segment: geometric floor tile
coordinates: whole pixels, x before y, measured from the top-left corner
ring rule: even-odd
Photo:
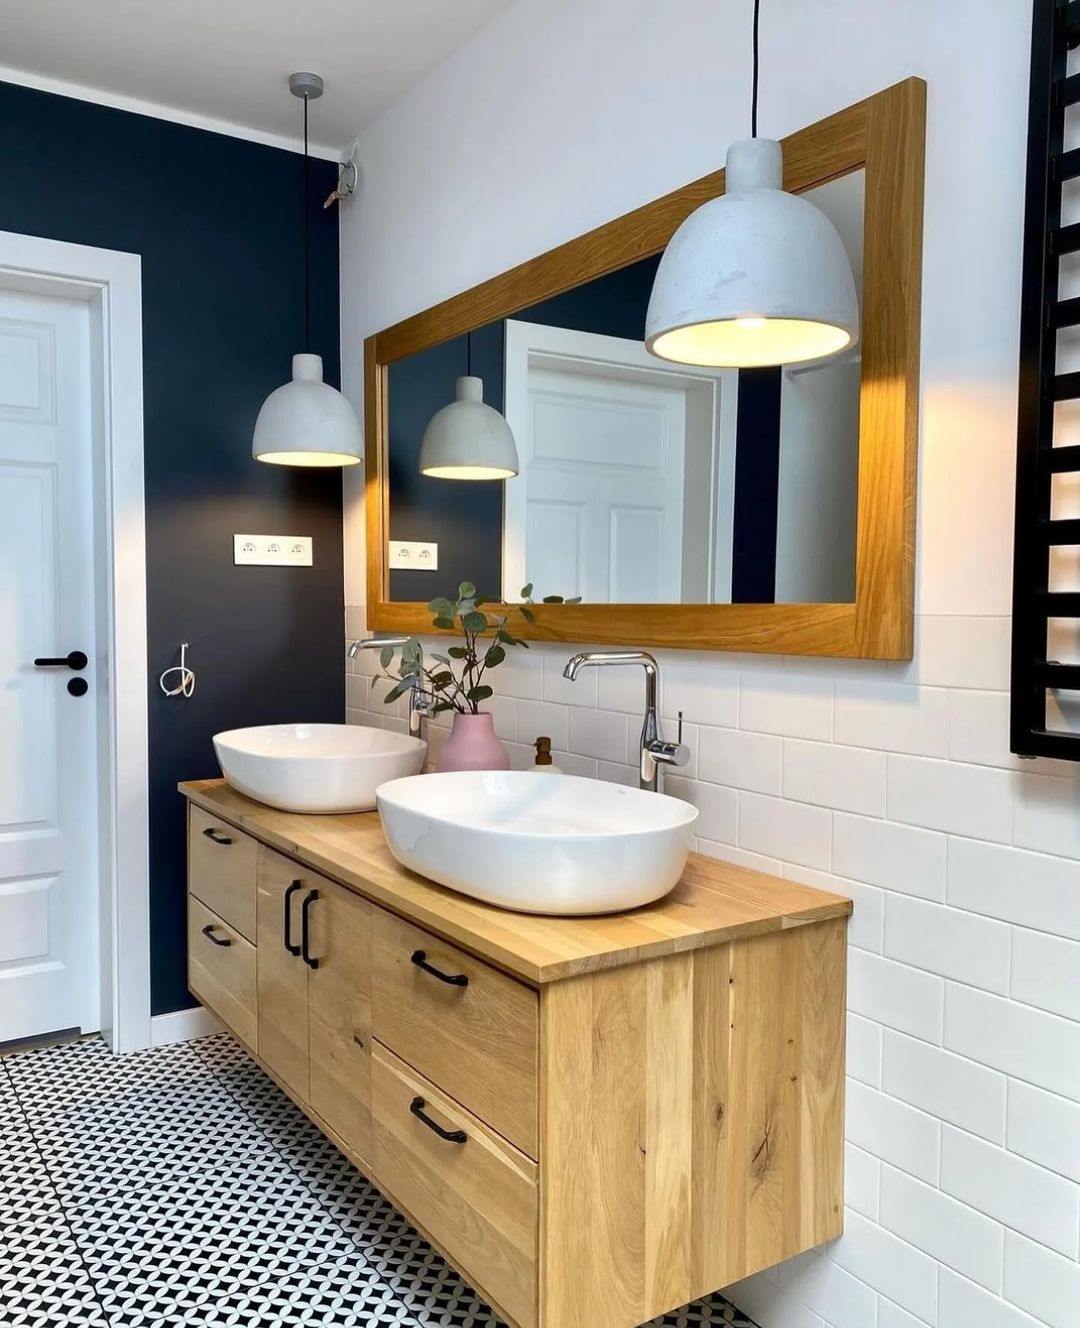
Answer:
[[[0,1328],[300,1328],[499,1328],[499,1319],[384,1198],[352,1167],[230,1037],[224,1034],[114,1058],[98,1038],[0,1057]],[[752,1324],[718,1296],[657,1319],[651,1328],[753,1328]]]

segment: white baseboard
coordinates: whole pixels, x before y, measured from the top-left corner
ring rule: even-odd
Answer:
[[[224,1026],[218,1018],[205,1008],[198,1006],[191,1009],[151,1017],[151,1045],[157,1047],[191,1040],[223,1031]]]

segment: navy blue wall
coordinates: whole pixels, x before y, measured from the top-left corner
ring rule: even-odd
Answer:
[[[340,721],[344,718],[341,472],[296,470],[258,464],[250,456],[252,425],[263,398],[290,375],[290,357],[302,347],[301,157],[294,153],[7,84],[0,84],[0,229],[141,254],[142,264],[148,603],[152,1011],[162,1013],[194,1004],[186,991],[184,810],[175,782],[218,774],[210,735],[224,728],[271,721]],[[337,176],[333,164],[313,162],[311,198],[313,345],[335,385],[339,374],[337,215],[320,207]],[[234,568],[232,533],[312,534],[316,565],[311,569]],[[157,687],[158,672],[172,664],[180,641],[187,641],[199,684],[191,701],[165,699]]]

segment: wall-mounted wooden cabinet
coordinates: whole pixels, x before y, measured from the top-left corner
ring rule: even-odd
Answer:
[[[190,990],[220,1016],[282,1087],[511,1323],[526,1328],[628,1328],[840,1234],[842,1220],[842,1113],[846,899],[694,857],[682,886],[658,905],[613,918],[550,919],[507,913],[426,884],[392,862],[375,816],[303,817],[271,811],[209,781],[182,787],[190,800]]]

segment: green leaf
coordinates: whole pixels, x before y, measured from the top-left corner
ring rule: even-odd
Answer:
[[[452,659],[463,660],[469,658],[469,652],[465,647],[459,646],[454,646],[449,648],[449,654]]]
[[[499,628],[496,633],[497,639],[505,644],[516,646],[517,642],[510,632],[503,628]]]
[[[474,598],[477,592],[474,583],[465,581],[459,584],[458,593],[460,599]]]
[[[441,691],[452,685],[455,681],[452,673],[448,669],[432,675],[431,680],[432,686],[437,690]]]
[[[455,710],[456,706],[451,701],[440,699],[435,702],[432,708],[432,714],[436,715],[442,713]]]
[[[475,634],[486,630],[489,625],[487,616],[484,613],[474,610],[463,615],[462,622],[464,628],[467,632]]]
[[[434,615],[442,617],[447,616],[453,617],[456,612],[456,604],[445,597],[436,597],[428,603],[428,610]]]
[[[558,595],[544,596],[541,603],[548,604],[559,604],[564,603],[563,597]]]
[[[563,603],[570,604],[578,604],[582,602],[582,596],[576,596],[571,598],[567,598]]]
[[[467,693],[467,699],[472,703],[478,703],[487,699],[493,695],[493,688],[486,685],[479,685],[470,689]]]
[[[520,595],[523,600],[528,600],[532,596],[533,588],[533,583],[529,583],[521,589]]]
[[[443,615],[435,617],[433,625],[442,630],[454,630],[455,624],[453,619]]]
[[[411,690],[411,681],[404,681],[397,684],[386,693],[383,699],[385,705],[392,703]]]
[[[383,669],[388,669],[393,660],[394,654],[394,648],[390,646],[383,646],[380,651],[380,664]]]
[[[439,662],[450,666],[450,658],[445,654],[434,652],[432,652],[432,658]]]
[[[527,623],[533,624],[535,621],[535,617],[531,609],[523,605],[521,608],[522,616]]]
[[[484,663],[486,667],[495,667],[505,660],[507,654],[501,645],[495,644],[490,647],[486,653]]]

